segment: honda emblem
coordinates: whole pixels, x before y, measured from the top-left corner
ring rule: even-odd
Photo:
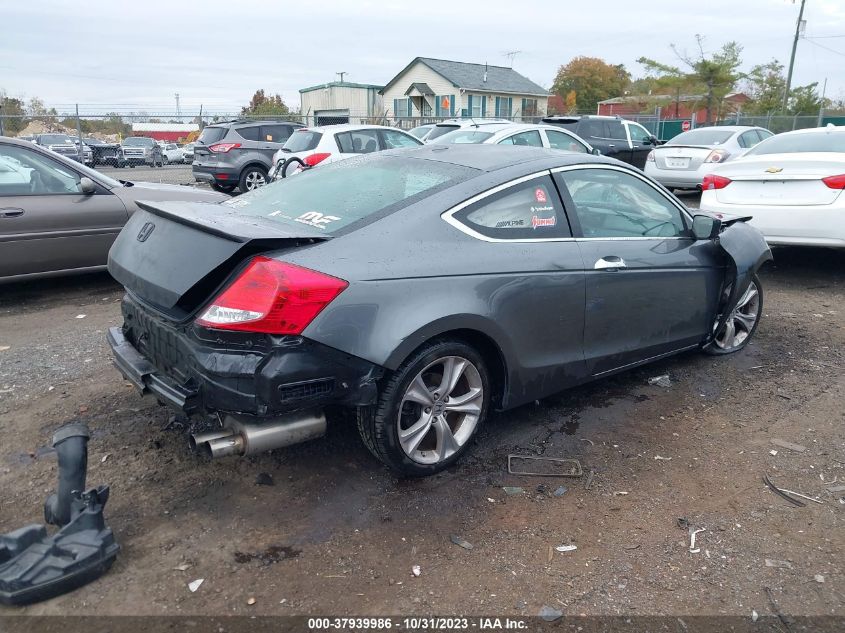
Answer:
[[[155,228],[155,224],[152,222],[146,222],[143,226],[139,232],[137,236],[137,241],[142,242],[146,241],[149,237]]]

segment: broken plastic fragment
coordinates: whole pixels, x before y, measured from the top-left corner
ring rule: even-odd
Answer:
[[[201,578],[193,581],[188,584],[188,587],[191,592],[196,592],[204,581],[205,580]]]
[[[561,545],[563,546],[559,546],[555,547],[555,550],[559,552],[568,552],[577,550],[577,546],[575,545]]]

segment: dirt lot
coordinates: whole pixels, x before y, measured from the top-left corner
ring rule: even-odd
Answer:
[[[545,604],[569,614],[772,614],[766,586],[783,613],[845,615],[845,504],[825,488],[845,482],[845,345],[845,253],[782,248],[765,274],[765,316],[754,342],[745,352],[722,359],[690,353],[491,418],[480,433],[472,454],[449,472],[424,480],[397,480],[370,457],[347,420],[336,420],[325,439],[258,457],[207,462],[189,452],[186,425],[152,401],[140,399],[112,367],[104,339],[106,327],[119,324],[119,288],[105,275],[1,287],[0,301],[0,533],[42,520],[40,507],[55,481],[55,457],[48,448],[52,431],[70,420],[82,420],[92,427],[89,484],[111,484],[107,518],[123,548],[113,569],[99,581],[70,594],[38,605],[3,611],[34,614],[535,614]],[[508,453],[575,457],[596,474],[588,490],[584,481],[507,475]],[[794,508],[760,483],[765,472],[780,486],[819,497],[823,503]],[[707,531],[698,534],[699,553],[690,553],[688,532],[677,525],[679,517]],[[670,387],[650,386],[647,378],[669,373]],[[807,448],[799,453],[772,444],[775,437]],[[467,551],[449,541],[456,534],[475,546]],[[522,486],[526,493],[508,496],[502,486]],[[575,543],[577,550],[560,554],[551,547]],[[202,577],[204,584],[193,594],[186,584]],[[271,476],[274,485],[256,485],[257,476]],[[550,494],[561,484],[569,489],[562,497]]]

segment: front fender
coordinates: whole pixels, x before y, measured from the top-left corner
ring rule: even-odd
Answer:
[[[710,343],[725,323],[739,300],[748,288],[754,276],[763,264],[773,259],[772,253],[761,232],[747,223],[744,218],[731,221],[715,240],[728,257],[729,263],[724,284],[732,288],[726,303],[717,307],[721,312],[717,326],[709,334],[704,343]]]

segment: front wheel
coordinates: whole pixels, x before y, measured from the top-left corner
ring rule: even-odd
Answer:
[[[161,160],[161,165],[162,167],[169,164],[169,159],[167,156],[163,156]]]
[[[358,409],[358,428],[365,445],[380,460],[395,471],[407,476],[423,476],[437,473],[457,461],[467,450],[471,439],[485,419],[491,395],[489,372],[483,359],[472,347],[458,341],[438,341],[424,346],[412,355],[396,372],[385,378],[376,405]]]
[[[703,348],[706,353],[714,355],[722,355],[736,352],[746,347],[755,333],[762,316],[763,304],[763,288],[758,276],[754,275],[749,286],[738,302],[723,326],[719,330],[714,339]],[[730,295],[730,287],[725,292]],[[718,321],[714,324],[714,328],[718,326]]]

